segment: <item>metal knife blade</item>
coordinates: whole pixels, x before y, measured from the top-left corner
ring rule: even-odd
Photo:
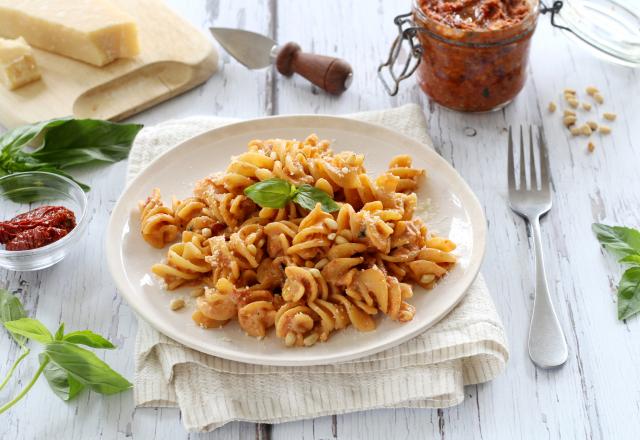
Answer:
[[[226,51],[242,64],[251,69],[260,69],[272,65],[277,54],[278,46],[274,40],[264,35],[240,29],[213,27],[209,29],[214,37]]]

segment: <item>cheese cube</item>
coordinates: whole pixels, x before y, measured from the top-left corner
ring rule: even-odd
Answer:
[[[40,78],[40,73],[34,58],[32,49],[23,38],[12,40],[0,38],[0,80],[9,90],[13,90]]]
[[[119,58],[133,57],[139,53],[137,26],[133,18],[120,10],[107,0],[0,0],[0,37],[16,38],[22,36],[32,46],[99,66],[103,66]]]

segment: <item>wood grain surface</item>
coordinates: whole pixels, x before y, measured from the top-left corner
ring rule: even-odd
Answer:
[[[141,51],[139,56],[129,59],[120,59],[101,67],[99,67],[34,48],[35,57],[42,74],[42,79],[13,91],[0,87],[0,123],[10,127],[43,120],[72,115],[82,118],[95,118],[120,120],[173,97],[204,82],[215,72],[218,61],[217,54],[207,36],[173,11],[161,0],[112,0],[136,20]]]
[[[423,106],[437,151],[463,175],[484,205],[489,225],[488,247],[483,271],[504,322],[511,347],[511,358],[505,373],[491,383],[466,388],[466,401],[457,407],[438,410],[380,410],[341,415],[270,426],[234,422],[210,434],[187,434],[182,427],[179,411],[172,409],[134,409],[131,392],[106,398],[86,392],[70,404],[64,404],[40,381],[24,401],[0,418],[0,439],[127,439],[424,439],[634,439],[640,431],[639,318],[619,323],[616,318],[615,290],[621,269],[600,249],[589,228],[592,222],[599,221],[640,227],[638,172],[640,161],[640,72],[600,61],[548,25],[548,17],[542,17],[532,44],[530,75],[524,90],[510,106],[500,112],[469,115],[449,111],[429,102],[412,79],[405,83],[397,97],[389,98],[375,76],[378,63],[385,58],[394,35],[393,16],[408,11],[410,1],[326,0],[321,2],[286,0],[171,1],[172,6],[203,31],[209,25],[247,28],[270,35],[280,41],[297,41],[305,50],[346,59],[354,68],[354,85],[339,98],[325,94],[301,78],[276,76],[273,69],[249,71],[222,52],[220,72],[200,87],[134,118],[147,124],[198,114],[247,118],[272,114],[317,113],[336,114],[386,108],[410,102]],[[54,268],[36,273],[0,272],[0,283],[19,292],[29,311],[51,327],[64,320],[69,330],[90,328],[109,337],[120,347],[103,355],[114,368],[132,377],[136,318],[117,292],[107,272],[103,251],[103,237],[108,216],[124,185],[125,164],[79,170],[75,174],[93,187],[89,195],[91,220],[81,247]],[[543,242],[551,291],[570,346],[570,359],[562,369],[547,371],[536,369],[527,356],[526,341],[534,281],[530,241],[523,222],[508,209],[506,201],[506,131],[509,125],[543,124],[549,141],[555,205],[542,224]],[[560,102],[563,87],[572,87],[582,92],[589,85],[600,87],[606,101],[598,110],[618,113],[611,136],[595,136],[596,151],[588,154],[586,137],[572,138],[557,114],[549,115],[546,109],[549,100]],[[34,359],[22,365],[13,384],[0,394],[2,402],[17,392],[35,371]],[[0,370],[7,370],[18,352],[7,336],[0,337]]]

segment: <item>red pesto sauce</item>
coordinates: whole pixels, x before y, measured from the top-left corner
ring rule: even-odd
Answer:
[[[478,112],[498,109],[510,102],[524,86],[531,37],[535,28],[538,13],[531,8],[536,0],[416,0],[413,16],[415,24],[426,31],[417,34],[423,49],[423,58],[417,72],[418,82],[423,91],[436,102],[454,110]]]
[[[525,0],[420,0],[421,10],[430,18],[454,28],[479,31],[486,30],[498,30],[507,28],[523,21],[530,13],[529,3]]]
[[[7,221],[0,222],[0,243],[5,245],[6,250],[13,251],[34,249],[45,246],[62,238],[68,234],[76,225],[76,221],[74,213],[70,210],[61,206],[43,206],[14,217]]]

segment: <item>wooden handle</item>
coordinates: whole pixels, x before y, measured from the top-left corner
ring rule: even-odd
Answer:
[[[351,84],[352,74],[352,68],[347,62],[341,59],[327,56],[305,53],[301,49],[299,45],[293,42],[289,42],[282,47],[279,51],[276,60],[276,66],[278,71],[285,76],[290,76],[294,73],[297,73],[319,87],[332,94],[338,95],[345,91]]]

